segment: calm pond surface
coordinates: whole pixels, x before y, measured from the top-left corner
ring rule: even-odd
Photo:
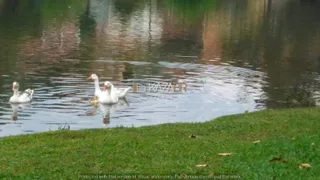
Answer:
[[[268,0],[183,0],[81,0],[42,1],[34,0],[0,0],[0,98],[0,136],[4,136],[53,130],[69,125],[71,129],[114,127],[120,126],[133,127],[179,122],[203,122],[220,116],[270,108],[282,108],[315,106],[319,105],[320,59],[320,2],[316,0],[303,1],[297,0],[272,1]],[[126,99],[113,106],[102,105],[95,107],[90,102],[94,95],[94,83],[86,78],[92,73],[96,73],[100,78],[101,83],[108,80],[120,87],[127,87],[135,83],[147,81],[161,83],[176,81],[186,81],[188,91],[176,92],[128,92]],[[11,86],[13,81],[19,81],[21,90],[32,87],[35,92],[33,103],[24,105],[12,105],[7,102],[12,94]]]

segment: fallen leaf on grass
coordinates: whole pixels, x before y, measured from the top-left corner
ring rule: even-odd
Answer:
[[[218,153],[219,156],[231,156],[233,154],[231,153]]]
[[[198,138],[204,134],[192,134],[188,137],[191,138]]]
[[[193,134],[188,137],[190,138],[196,138],[196,135],[193,135]]]
[[[262,141],[258,140],[253,142],[254,144],[259,143]]]
[[[282,162],[283,163],[287,161],[281,158],[283,157],[278,157],[280,158],[274,158],[268,161],[271,162]]]
[[[196,165],[196,167],[207,167],[209,165],[207,164],[200,164]]]
[[[302,163],[304,164],[299,164],[299,167],[300,169],[305,168],[311,168],[311,165],[307,163]]]

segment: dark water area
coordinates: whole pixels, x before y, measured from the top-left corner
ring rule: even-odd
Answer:
[[[311,107],[319,105],[320,39],[320,1],[316,0],[305,1],[301,0],[197,0],[70,0],[58,1],[48,0],[44,1],[34,0],[0,0],[0,136],[56,130],[67,124],[73,129],[112,127],[122,126],[133,127],[179,122],[204,122],[220,116],[272,108]],[[129,92],[126,99],[114,105],[100,105],[96,107],[89,102],[94,95],[94,84],[86,78],[92,73],[96,73],[100,78],[101,83],[108,80],[118,87],[129,87],[134,82],[150,81],[160,83],[183,81],[187,83],[187,92]],[[35,90],[34,100],[30,104],[20,105],[13,105],[7,102],[12,95],[11,83],[18,80],[21,90],[31,88]]]

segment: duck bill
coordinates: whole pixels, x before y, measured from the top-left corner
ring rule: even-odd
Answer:
[[[88,80],[92,80],[92,77],[90,76],[86,79]]]
[[[108,86],[104,86],[104,90],[108,90],[110,88]]]

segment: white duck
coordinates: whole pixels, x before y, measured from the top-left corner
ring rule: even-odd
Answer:
[[[108,81],[106,81],[106,83],[108,82],[108,84],[112,85],[113,90],[118,97],[119,98],[124,98],[129,90],[131,89],[131,87],[125,88],[118,88],[114,87],[112,83]],[[96,74],[93,74],[87,78],[90,79],[94,80],[95,88],[95,96],[99,97],[102,92],[99,86],[99,79],[97,75]]]
[[[114,104],[118,102],[119,101],[119,97],[112,83],[108,81],[107,80],[104,84],[104,91],[102,91],[98,97],[98,102],[102,104]]]
[[[9,100],[10,103],[26,103],[32,101],[34,92],[35,91],[31,89],[27,89],[23,92],[20,92],[19,89],[19,84],[17,82],[13,82],[12,86],[13,94],[13,95]]]

